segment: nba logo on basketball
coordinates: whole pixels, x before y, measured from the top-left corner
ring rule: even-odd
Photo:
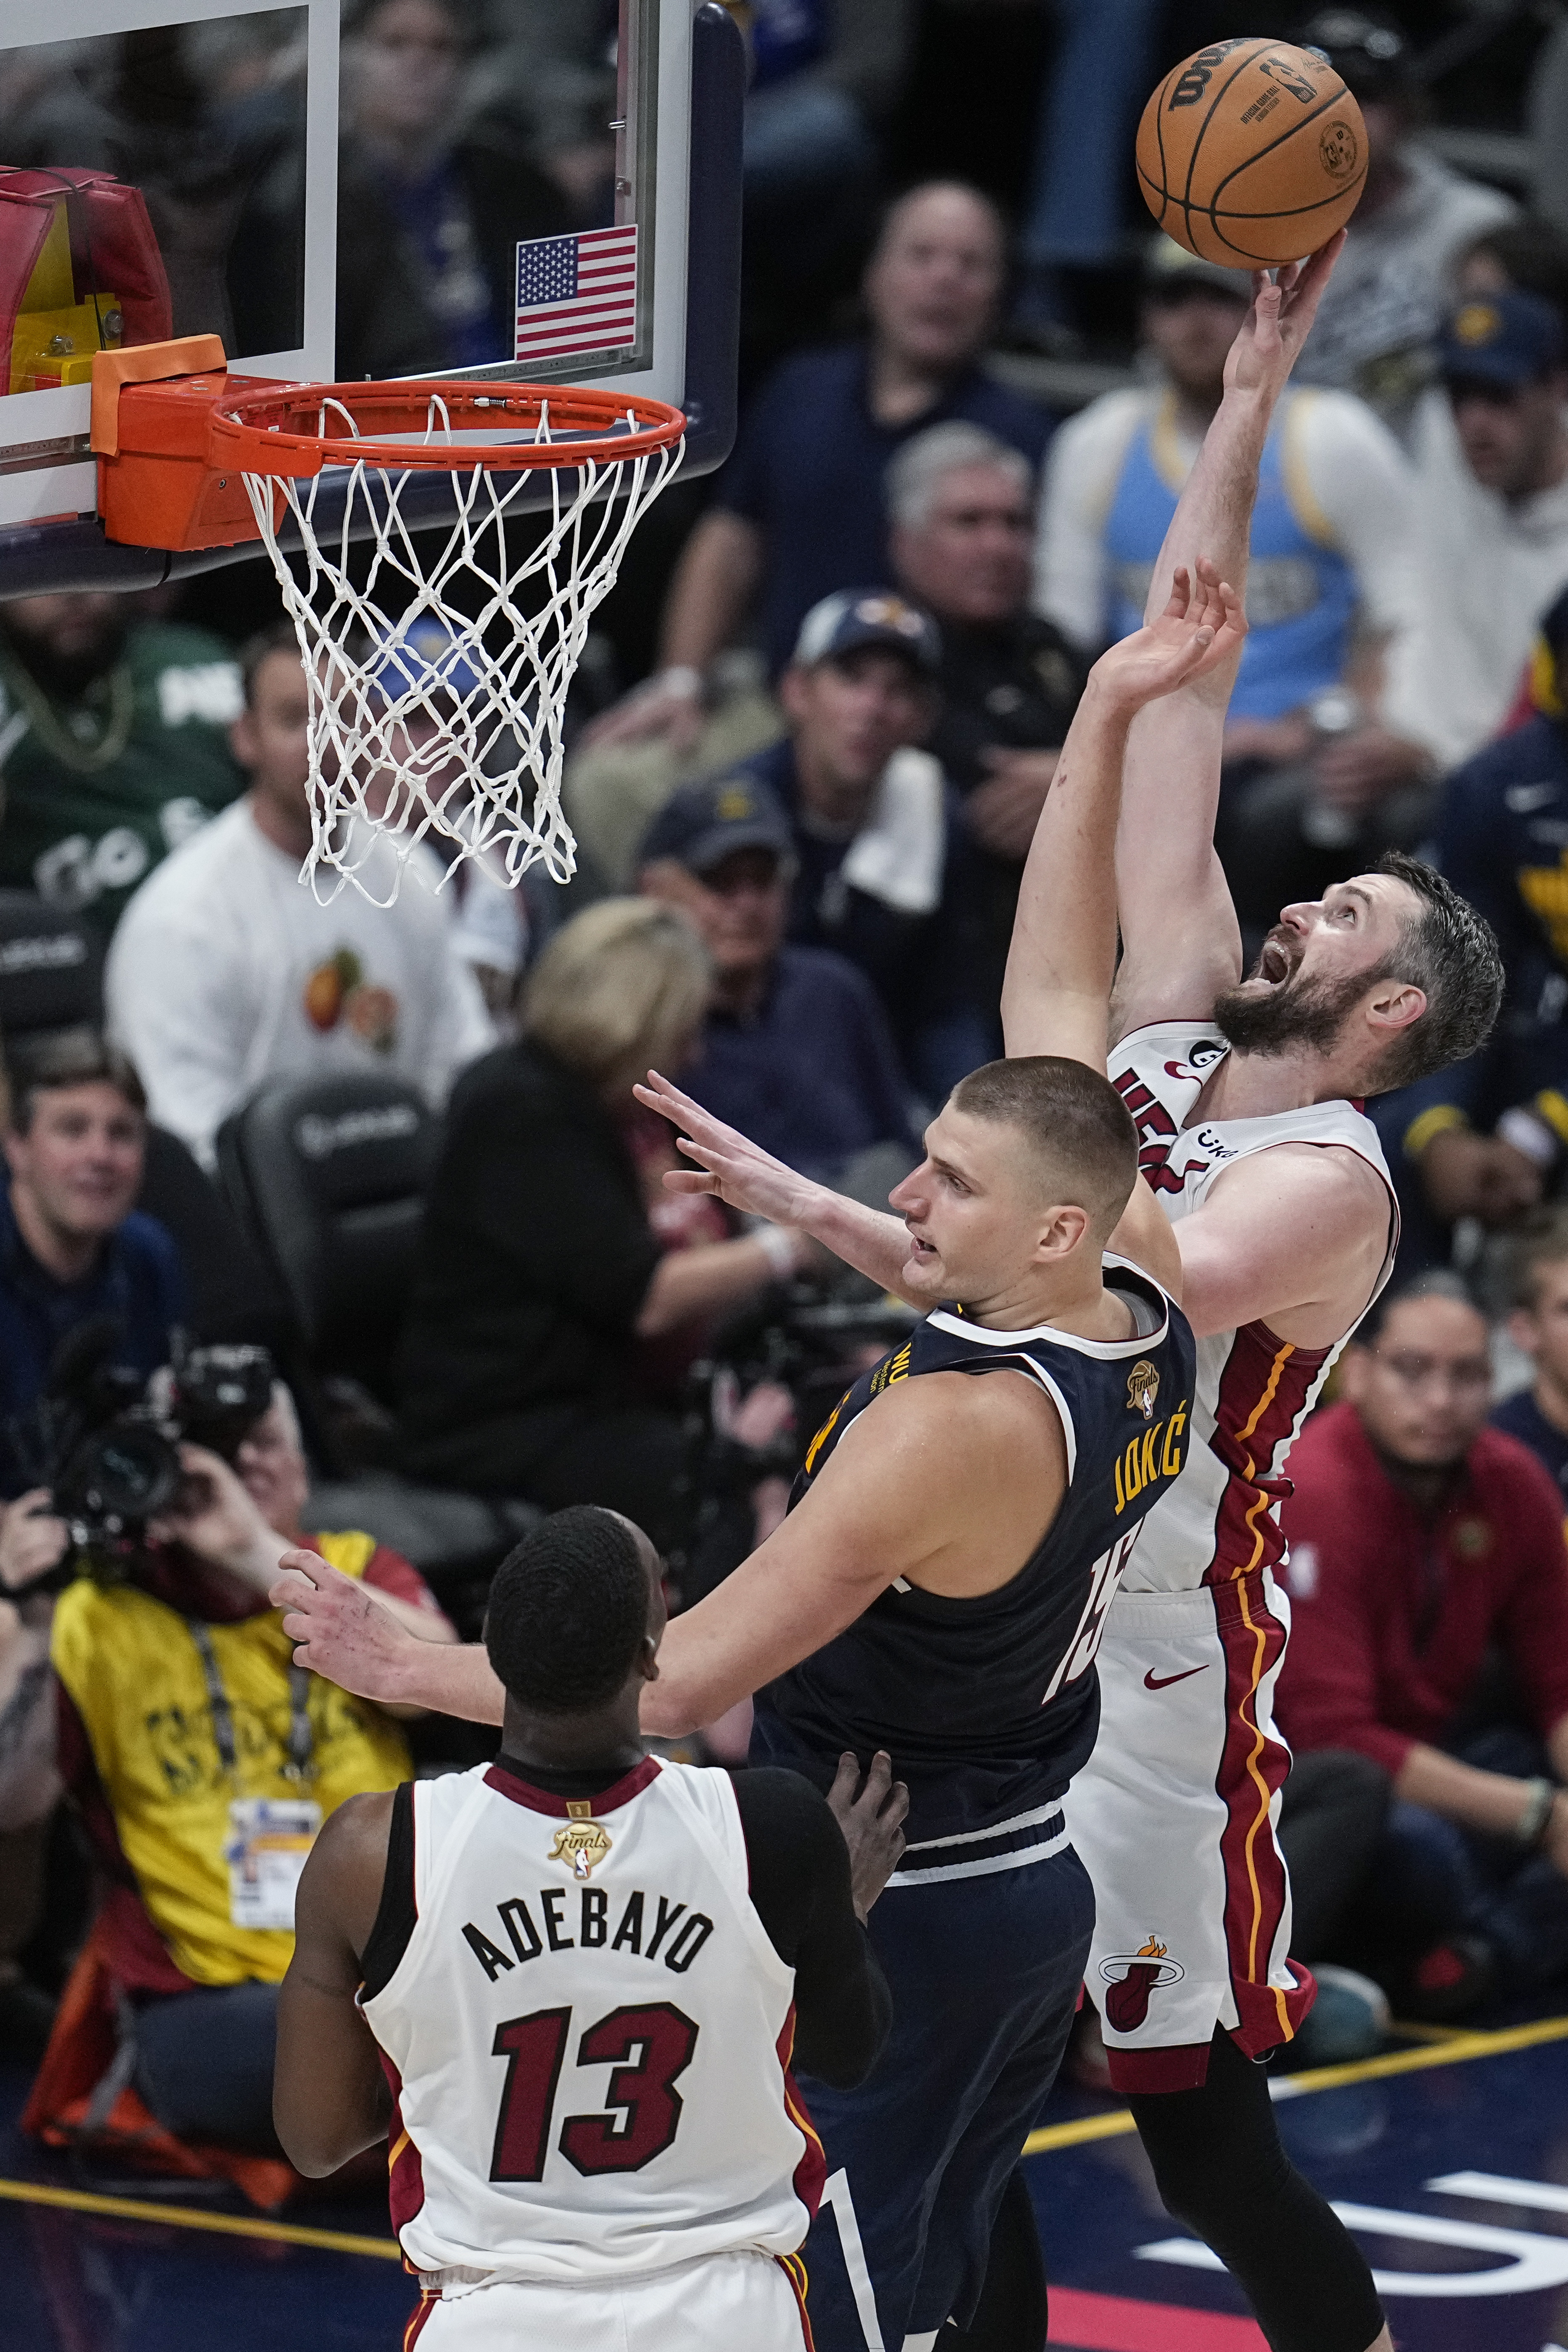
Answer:
[[[1132,1956],[1111,1956],[1100,1962],[1100,1975],[1109,1988],[1102,2002],[1104,2019],[1117,2032],[1131,2033],[1146,2022],[1151,1994],[1157,1989],[1181,1981],[1185,1972],[1182,1965],[1170,1958],[1166,1947],[1152,1931],[1143,1946]]]

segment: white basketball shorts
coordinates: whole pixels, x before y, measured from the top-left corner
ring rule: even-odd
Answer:
[[[802,2352],[809,2344],[795,2276],[799,2267],[754,2252],[705,2257],[644,2278],[616,2284],[598,2278],[572,2284],[501,2282],[452,2295],[423,2294],[404,2336],[404,2352]]]
[[[1272,1723],[1272,1695],[1289,1633],[1289,1601],[1265,1570],[1212,1587],[1169,1594],[1118,1593],[1098,1654],[1102,1714],[1096,1749],[1064,1801],[1069,1832],[1094,1885],[1097,1915],[1087,1983],[1102,2020],[1113,2087],[1125,2093],[1194,2088],[1203,2083],[1215,2027],[1223,2025],[1252,2056],[1292,2039],[1315,1994],[1310,1972],[1288,1959],[1291,1921],[1289,1880],[1275,1834],[1289,1752]]]

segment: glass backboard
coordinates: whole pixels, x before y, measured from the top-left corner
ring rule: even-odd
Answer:
[[[258,8],[248,0],[54,0],[0,18],[0,595],[48,584],[23,557],[38,529],[94,515],[97,473],[87,443],[92,350],[216,331],[237,373],[326,381],[369,376],[478,375],[619,385],[686,406],[693,330],[712,378],[694,402],[723,438],[723,352],[739,259],[712,224],[726,212],[710,185],[701,209],[712,285],[691,320],[693,100],[710,116],[697,169],[738,182],[739,40],[721,9],[697,0],[341,0]]]

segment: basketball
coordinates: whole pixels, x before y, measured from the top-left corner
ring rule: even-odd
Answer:
[[[1304,257],[1321,247],[1351,217],[1364,185],[1369,142],[1360,108],[1333,67],[1320,52],[1255,37],[1215,42],[1172,69],[1148,100],[1136,138],[1139,185],[1157,223],[1169,236],[1204,260],[1243,268],[1274,267]]]

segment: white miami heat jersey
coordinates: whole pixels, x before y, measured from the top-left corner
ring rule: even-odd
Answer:
[[[1290,1490],[1283,1473],[1286,1457],[1346,1339],[1317,1350],[1289,1344],[1258,1322],[1199,1339],[1192,1434],[1184,1474],[1148,1513],[1122,1580],[1125,1592],[1168,1592],[1226,1581],[1278,1565],[1285,1549],[1278,1509]],[[1387,1249],[1367,1307],[1384,1287],[1392,1271],[1399,1228],[1393,1187],[1374,1127],[1348,1099],[1331,1100],[1265,1117],[1186,1123],[1203,1088],[1229,1048],[1211,1024],[1184,1022],[1142,1027],[1125,1037],[1110,1055],[1109,1073],[1138,1128],[1141,1170],[1173,1223],[1201,1207],[1214,1181],[1239,1159],[1285,1143],[1345,1147],[1370,1162],[1388,1186],[1390,1211]]]
[[[649,1759],[587,1805],[537,1790],[499,1764],[414,1785],[416,1927],[390,1981],[363,2003],[394,2086],[390,2173],[392,2215],[407,2262],[449,2297],[499,2281],[613,2282],[732,2252],[784,2257],[801,2246],[822,2180],[822,2152],[789,2075],[794,1982],[750,1901],[744,1836],[729,1776]]]

